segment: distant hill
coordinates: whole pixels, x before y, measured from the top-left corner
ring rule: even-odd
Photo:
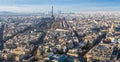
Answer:
[[[6,11],[0,11],[0,15],[4,15],[2,16],[7,15],[46,15],[43,13],[19,13]]]
[[[11,12],[5,11],[0,11],[0,15],[17,15],[18,13]]]

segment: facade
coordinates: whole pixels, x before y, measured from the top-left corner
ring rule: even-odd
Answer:
[[[1,25],[0,30],[0,50],[4,49],[3,48],[3,37],[4,25]]]

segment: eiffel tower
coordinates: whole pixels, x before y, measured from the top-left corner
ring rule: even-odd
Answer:
[[[53,5],[52,7],[51,16],[52,20],[55,20],[54,14]]]

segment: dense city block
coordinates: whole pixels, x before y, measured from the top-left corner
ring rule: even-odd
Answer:
[[[0,62],[100,62],[98,61],[107,62],[119,62],[120,60],[120,13],[118,12],[94,12],[90,13],[85,12],[87,13],[63,13],[50,16],[48,15],[20,15],[0,16]]]

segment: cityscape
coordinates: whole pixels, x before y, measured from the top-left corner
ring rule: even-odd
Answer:
[[[120,12],[118,11],[107,11],[79,12],[69,12],[59,11],[56,13],[55,9],[55,5],[50,4],[50,10],[49,8],[48,12],[42,13],[15,13],[4,11],[3,10],[2,15],[0,11],[0,62],[120,62]]]

